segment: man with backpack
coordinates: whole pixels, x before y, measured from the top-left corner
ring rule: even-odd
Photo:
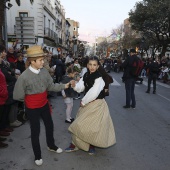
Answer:
[[[158,62],[154,59],[146,66],[146,69],[148,69],[148,87],[146,93],[150,93],[150,88],[152,80],[153,82],[153,94],[156,94],[156,82],[159,71],[159,66]]]
[[[124,69],[123,79],[125,83],[126,97],[126,105],[122,107],[126,109],[131,108],[135,109],[136,105],[135,95],[134,91],[135,87],[135,83],[136,79],[139,75],[143,66],[143,62],[138,58],[136,54],[136,50],[134,49],[130,49],[130,54],[125,60],[122,64],[122,68]]]

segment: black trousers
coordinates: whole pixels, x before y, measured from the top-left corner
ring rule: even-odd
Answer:
[[[43,158],[41,156],[41,151],[39,139],[40,129],[40,119],[41,117],[43,121],[45,126],[46,134],[46,138],[47,146],[51,148],[54,148],[55,146],[53,134],[53,130],[54,128],[52,119],[50,111],[49,104],[47,103],[46,105],[41,108],[33,109],[26,108],[26,112],[29,120],[30,121],[31,135],[31,139],[33,151],[35,156],[35,160]]]
[[[153,91],[156,92],[156,86],[157,74],[149,74],[148,77],[148,87],[147,91],[150,91],[151,83],[153,80]]]
[[[0,105],[0,130],[2,130],[8,127],[9,125],[9,113],[11,106],[12,105]]]

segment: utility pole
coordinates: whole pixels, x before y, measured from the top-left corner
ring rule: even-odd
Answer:
[[[3,34],[4,40],[4,44],[5,46],[7,50],[8,48],[8,42],[7,29],[7,11],[6,2],[8,1],[4,0],[4,31],[3,32],[4,36]]]

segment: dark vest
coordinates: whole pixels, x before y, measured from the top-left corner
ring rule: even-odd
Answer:
[[[90,74],[89,71],[88,72],[87,71],[83,77],[84,84],[85,88],[85,94],[84,95],[93,87],[94,83],[97,78],[102,77],[100,73],[97,71],[93,73]],[[103,89],[100,93],[96,99],[103,99],[105,97],[104,88]]]
[[[73,98],[77,96],[77,92],[72,89],[74,88],[69,87],[68,89],[64,89],[66,96],[69,97]],[[72,80],[74,79],[67,76],[63,76],[62,79],[61,83],[62,82],[64,84],[65,84],[71,81]]]

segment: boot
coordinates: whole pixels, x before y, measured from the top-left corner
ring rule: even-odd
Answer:
[[[0,131],[0,136],[9,136],[11,134],[8,132],[4,131]]]
[[[2,142],[8,139],[6,138],[4,138],[0,137],[0,142]]]
[[[2,149],[8,147],[8,144],[1,142],[0,143],[0,149]]]

